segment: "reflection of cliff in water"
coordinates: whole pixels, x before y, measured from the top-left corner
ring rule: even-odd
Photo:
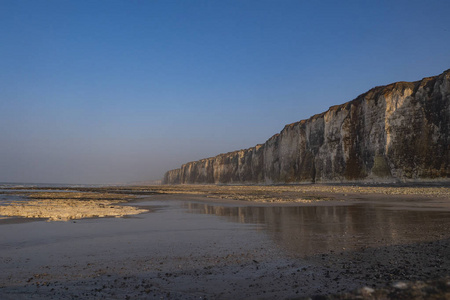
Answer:
[[[194,213],[209,214],[225,217],[233,222],[259,224],[264,224],[267,231],[278,244],[290,252],[299,255],[308,255],[333,251],[351,250],[373,245],[383,245],[400,244],[441,239],[450,229],[450,212],[398,210],[393,210],[374,205],[295,207],[257,207],[253,206],[245,207],[220,206],[197,203],[186,203],[185,208]]]

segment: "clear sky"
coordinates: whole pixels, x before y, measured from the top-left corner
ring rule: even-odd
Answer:
[[[330,106],[347,102],[373,87],[399,81],[412,81],[439,74],[450,67],[450,1],[328,1],[240,0],[236,1],[192,0],[128,0],[118,1],[72,0],[0,0],[0,182],[79,183],[109,183],[160,179],[166,170],[177,168],[183,163],[263,143],[286,125],[324,111]]]

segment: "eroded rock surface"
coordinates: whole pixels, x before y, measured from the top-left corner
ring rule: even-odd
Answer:
[[[85,193],[69,192],[36,192],[32,193],[26,193],[23,195],[32,200],[12,202],[5,205],[0,205],[0,216],[29,218],[40,219],[46,219],[50,221],[64,221],[87,218],[100,217],[121,217],[148,212],[148,210],[139,208],[132,206],[118,205],[121,203],[134,198],[133,196],[118,194]]]
[[[426,78],[415,82],[399,82],[384,86],[376,87],[347,103],[331,107],[328,111],[289,125],[264,143],[251,148],[183,164],[181,168],[169,171],[165,174],[163,182],[167,184],[220,183],[268,183],[326,182],[410,180],[423,181],[449,179],[450,145],[449,141],[450,123],[450,69],[440,75]]]

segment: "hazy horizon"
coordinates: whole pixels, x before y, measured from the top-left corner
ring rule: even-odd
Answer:
[[[184,163],[264,143],[286,125],[325,111],[331,106],[347,102],[374,87],[400,81],[414,81],[439,74],[450,67],[450,32],[450,1],[427,1],[425,10],[423,1],[251,1],[56,1],[6,0],[0,2],[1,61],[0,80],[0,182],[84,184],[126,183],[161,179],[165,171],[179,167]]]

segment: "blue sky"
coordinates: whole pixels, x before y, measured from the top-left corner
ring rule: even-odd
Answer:
[[[147,1],[139,0],[117,1],[42,1],[0,0],[0,182],[87,183],[106,183],[160,179],[166,170],[179,167],[183,163],[263,143],[285,125],[324,111],[330,106],[349,101],[372,87],[398,81],[412,81],[439,74],[450,67],[450,1],[253,1],[249,0],[231,1]]]

